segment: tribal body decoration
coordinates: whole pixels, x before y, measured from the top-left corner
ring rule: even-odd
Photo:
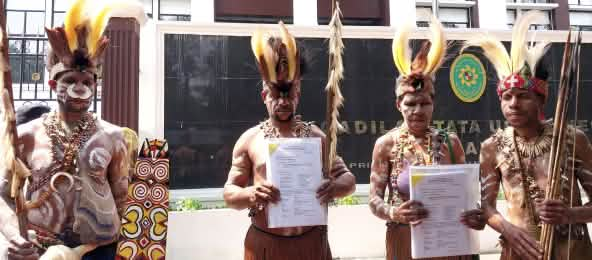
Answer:
[[[146,139],[143,144],[136,163],[135,172],[131,180],[128,193],[128,201],[123,215],[121,233],[116,259],[147,259],[156,260],[165,259],[166,253],[166,244],[169,198],[168,188],[169,184],[169,170],[168,147],[166,141]]]

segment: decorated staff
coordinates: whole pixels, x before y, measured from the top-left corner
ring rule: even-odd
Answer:
[[[323,153],[323,157],[329,159],[324,161],[323,170],[325,174],[331,169],[333,160],[336,158],[337,138],[338,131],[342,128],[338,121],[339,113],[339,108],[343,106],[344,99],[341,92],[340,85],[343,78],[343,74],[344,70],[342,56],[344,47],[342,39],[342,33],[341,12],[338,1],[332,0],[332,18],[329,24],[330,31],[329,46],[329,65],[328,82],[326,88],[327,95],[326,124],[326,128],[327,144],[324,148]]]

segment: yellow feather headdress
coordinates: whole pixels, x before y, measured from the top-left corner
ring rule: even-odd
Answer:
[[[51,79],[55,80],[57,75],[63,72],[73,70],[85,71],[93,74],[97,77],[97,68],[101,61],[102,56],[109,42],[107,38],[103,35],[113,11],[119,11],[123,10],[131,15],[127,16],[143,21],[139,14],[144,15],[143,6],[136,0],[110,0],[90,3],[92,2],[85,0],[75,0],[66,13],[63,26],[58,27],[51,29],[45,28],[51,49],[48,53],[48,59],[47,64]]]
[[[251,38],[251,46],[261,75],[264,82],[272,87],[278,88],[281,92],[289,91],[294,80],[297,80],[300,76],[300,64],[299,53],[295,39],[289,32],[283,22],[279,22],[279,36],[264,32],[259,29],[254,32]]]
[[[512,88],[520,88],[534,91],[546,97],[548,92],[546,81],[549,74],[541,63],[542,58],[548,50],[550,46],[550,42],[540,42],[536,44],[527,45],[527,33],[530,25],[544,17],[544,13],[537,11],[529,11],[518,18],[512,33],[512,44],[509,54],[500,40],[488,35],[480,35],[466,42],[461,50],[462,53],[467,47],[476,46],[481,48],[485,56],[492,64],[496,70],[498,78],[500,82],[497,86],[498,96],[505,90]]]
[[[393,58],[396,68],[399,72],[400,76],[397,86],[396,93],[398,97],[407,92],[421,91],[423,85],[428,86],[429,91],[434,92],[433,88],[429,89],[432,84],[423,84],[423,80],[431,80],[435,75],[437,71],[441,66],[445,57],[447,47],[447,43],[444,35],[442,23],[436,17],[432,17],[429,29],[431,33],[430,40],[424,41],[420,50],[412,61],[412,51],[409,45],[409,37],[414,26],[410,24],[405,24],[398,28],[393,41],[392,48]]]

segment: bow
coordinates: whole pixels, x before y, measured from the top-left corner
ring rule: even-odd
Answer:
[[[575,43],[572,43],[571,31],[569,31],[567,40],[565,44],[559,86],[558,99],[555,112],[553,131],[553,137],[548,168],[549,176],[545,199],[559,199],[561,195],[561,173],[560,164],[566,159],[565,154],[566,145],[565,141],[566,137],[567,113],[569,101],[575,86],[576,94],[576,120],[577,118],[577,95],[579,92],[579,62],[582,37],[581,30],[578,34]],[[543,224],[542,227],[540,241],[544,251],[543,259],[548,260],[552,259],[552,253],[554,237],[554,225],[550,224]],[[573,204],[574,172],[572,167],[570,197],[570,207]],[[574,140],[572,157],[572,166],[575,163],[575,140]],[[568,235],[568,243],[571,243],[571,234]],[[576,84],[574,84],[574,74],[576,74]],[[569,229],[571,233],[571,224]],[[575,139],[575,132],[573,137]]]

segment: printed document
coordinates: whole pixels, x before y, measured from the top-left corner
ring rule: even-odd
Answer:
[[[319,201],[316,197],[316,192],[322,181],[321,146],[321,138],[278,138],[268,140],[268,156],[266,170],[267,178],[280,192],[280,200],[277,204],[268,204],[268,225],[271,228],[302,226],[327,225],[327,205],[321,205]]]
[[[463,225],[460,221],[460,216],[463,211],[475,209],[480,201],[479,164],[463,164],[459,165],[410,166],[411,179],[410,198],[421,202],[428,211],[428,217],[419,224],[411,227],[412,249],[412,258],[418,258],[438,257],[475,254],[479,254],[479,245],[478,232]]]

